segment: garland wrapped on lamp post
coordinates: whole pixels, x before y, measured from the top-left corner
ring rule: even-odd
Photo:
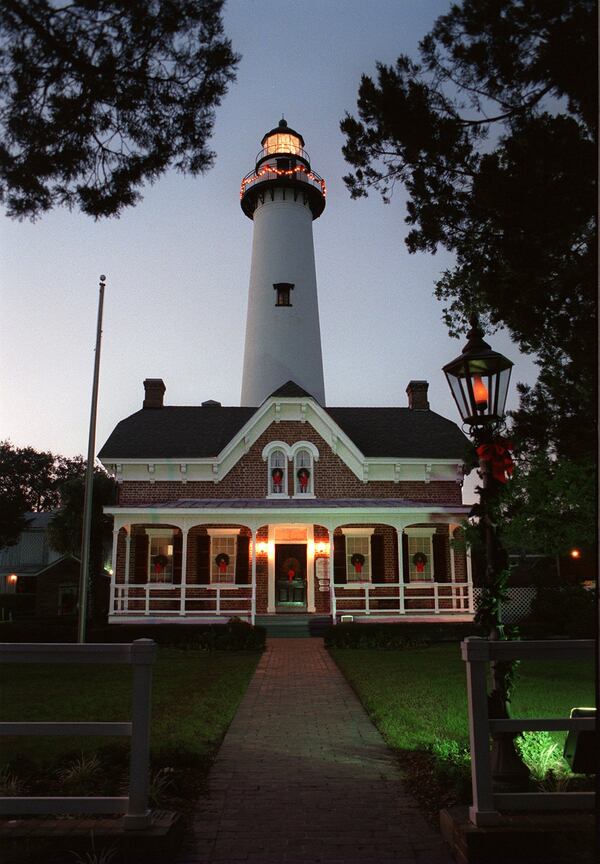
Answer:
[[[489,640],[503,640],[509,637],[502,622],[501,606],[507,595],[508,559],[498,536],[496,523],[502,487],[512,474],[511,442],[502,435],[505,406],[513,363],[485,343],[477,315],[470,318],[471,328],[461,355],[442,367],[463,421],[467,425],[477,453],[482,484],[478,489],[481,501],[472,509],[472,515],[478,516],[485,542],[485,572],[483,589],[475,620],[487,630]],[[513,733],[493,733],[492,758],[492,776],[497,783],[520,784],[528,780],[529,772],[516,750]],[[491,663],[492,690],[488,697],[490,718],[498,719],[510,718],[509,706],[516,666],[516,661]]]

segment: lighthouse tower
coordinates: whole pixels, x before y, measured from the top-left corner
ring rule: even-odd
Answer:
[[[324,405],[325,399],[312,226],[312,221],[320,216],[325,206],[325,183],[311,168],[309,157],[304,148],[304,139],[282,119],[278,126],[264,135],[254,170],[244,177],[241,187],[241,208],[254,223],[241,401],[242,406],[256,406],[288,380],[294,381]]]

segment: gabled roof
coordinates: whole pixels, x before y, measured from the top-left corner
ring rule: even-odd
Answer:
[[[168,406],[154,410],[142,409],[119,423],[98,454],[100,459],[197,459],[217,457],[260,409],[252,407],[226,407],[205,404],[197,407],[182,407]],[[319,410],[327,415],[365,457],[463,460],[466,454],[467,440],[456,424],[429,410],[415,410],[407,408],[348,407],[332,408],[319,406]],[[267,399],[310,399],[319,404],[314,398],[293,381],[288,381]]]
[[[288,381],[272,393],[268,398],[275,397],[283,398],[304,397],[315,399],[317,401],[314,396],[306,391],[292,380],[288,380]]]

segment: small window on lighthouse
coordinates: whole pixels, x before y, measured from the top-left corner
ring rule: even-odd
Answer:
[[[291,306],[291,292],[295,286],[290,283],[275,283],[273,287],[274,287],[276,294],[276,306]]]

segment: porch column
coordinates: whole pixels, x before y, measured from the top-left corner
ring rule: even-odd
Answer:
[[[328,529],[329,545],[329,571],[330,593],[330,608],[333,624],[336,624],[336,601],[334,577],[334,530],[330,528]]]
[[[113,538],[111,564],[112,568],[110,588],[109,611],[109,615],[113,614],[115,610],[115,595],[116,587],[117,565],[117,558],[118,540],[120,528],[115,526],[113,529]]]
[[[131,526],[125,526],[126,533],[125,544],[125,561],[124,584],[124,610],[128,612],[129,596],[129,581],[130,567],[131,545]]]
[[[189,529],[187,527],[182,529],[182,555],[181,572],[180,595],[180,608],[179,615],[185,615],[186,588],[187,580],[187,559],[188,533]]]
[[[251,541],[252,555],[251,564],[251,619],[250,624],[255,625],[256,609],[256,585],[257,573],[256,548],[257,528],[252,528]]]
[[[398,576],[399,584],[398,588],[399,592],[399,614],[404,615],[405,613],[404,578],[403,544],[403,538],[404,530],[402,526],[396,526],[397,535],[398,555]]]
[[[454,529],[458,526],[456,526],[452,523],[448,525],[448,531],[449,533],[448,538],[449,546],[450,568],[451,582],[455,583],[456,579],[455,566],[455,551],[452,545],[453,533]]]
[[[475,607],[472,576],[472,564],[471,551],[468,546],[465,551],[466,566],[468,599],[468,610],[471,614],[475,611]]]

